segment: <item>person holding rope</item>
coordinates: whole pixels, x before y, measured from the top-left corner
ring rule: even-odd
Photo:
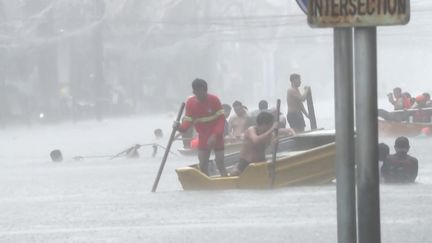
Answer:
[[[182,133],[186,132],[193,124],[198,134],[198,154],[200,170],[207,175],[209,175],[208,169],[211,150],[214,150],[216,164],[221,176],[227,176],[227,172],[224,163],[224,133],[225,121],[224,110],[218,97],[214,95],[207,93],[207,82],[202,79],[195,79],[192,83],[192,87],[194,96],[189,97],[186,103],[185,112],[182,123],[174,122],[173,127]]]

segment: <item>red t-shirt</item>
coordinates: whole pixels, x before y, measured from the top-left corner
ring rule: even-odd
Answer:
[[[185,115],[183,118],[181,126],[179,127],[179,131],[182,132],[186,131],[193,123],[196,130],[199,134],[204,135],[219,135],[223,135],[225,123],[224,112],[222,105],[217,96],[211,94],[207,94],[207,98],[203,101],[200,101],[194,96],[189,97],[186,103],[186,110]]]

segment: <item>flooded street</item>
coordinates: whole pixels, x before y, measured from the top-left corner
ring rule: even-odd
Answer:
[[[266,190],[183,191],[174,169],[197,163],[198,158],[179,155],[182,141],[174,142],[156,193],[150,193],[165,150],[160,147],[156,156],[152,158],[152,144],[166,145],[180,104],[194,93],[197,102],[185,109],[191,125],[220,121],[219,126],[208,127],[206,133],[222,137],[222,104],[233,108],[227,119],[236,118],[225,127],[233,138],[243,136],[249,124],[244,113],[259,115],[258,102],[269,103],[261,109],[275,108],[276,99],[281,99],[283,118],[289,109],[299,127],[303,130],[303,116],[316,117],[318,128],[335,129],[335,99],[339,108],[347,108],[343,114],[356,110],[357,131],[363,131],[360,124],[375,121],[375,92],[378,99],[378,107],[389,120],[397,120],[399,111],[390,116],[390,111],[416,109],[412,121],[422,128],[431,116],[431,110],[418,110],[430,106],[432,49],[432,0],[353,1],[269,0],[168,1],[114,0],[0,0],[0,242],[162,242],[260,242],[337,243],[336,184],[314,187],[294,187]],[[386,243],[432,243],[432,162],[431,137],[410,138],[410,154],[419,160],[419,170],[416,183],[411,185],[380,185],[381,223],[381,240]],[[348,50],[353,41],[338,41],[338,29],[310,28],[339,23],[350,27],[356,26],[354,60]],[[337,16],[336,22],[321,19],[312,24],[304,12],[309,1],[316,4],[308,9]],[[110,158],[137,144],[147,144],[139,148],[139,159]],[[362,141],[363,155],[371,155],[377,135],[364,133],[374,139]],[[372,19],[369,12],[394,14],[397,8],[401,13],[389,17],[397,22],[380,22],[388,19],[377,15]],[[64,157],[63,162],[52,162],[50,152],[59,149]],[[395,138],[380,137],[379,141],[388,144],[392,153]],[[197,101],[210,100],[207,92],[214,95],[211,108]],[[165,137],[156,140],[154,132],[158,128],[162,129]],[[348,97],[353,89],[356,104],[351,107]],[[342,87],[349,83],[351,73],[355,77],[357,85]],[[355,22],[345,25],[348,13]],[[352,60],[356,65],[353,73],[349,71]],[[382,28],[382,24],[398,24]],[[350,121],[348,116],[339,120]],[[368,14],[362,12],[366,5]],[[326,171],[320,166],[318,172]]]
[[[71,158],[77,156],[115,154],[136,143],[152,143],[153,128],[162,127],[167,138],[173,117],[159,115],[155,118],[141,117],[106,120],[102,122],[88,121],[74,125],[70,123],[51,126],[18,127],[0,131],[0,145],[2,152],[0,159],[0,242],[264,242],[336,242],[336,196],[335,185],[316,187],[301,187],[265,190],[194,191],[183,192],[174,168],[194,163],[197,158],[170,155],[156,194],[150,191],[163,155],[161,149],[155,158],[151,158],[151,148],[140,149],[141,158],[136,160],[123,158],[115,159],[87,159],[76,161]],[[419,159],[419,174],[417,184],[404,186],[381,185],[381,210],[382,242],[432,242],[430,228],[432,217],[428,212],[432,204],[432,173],[430,139],[411,139],[411,154]],[[65,161],[58,163],[51,162],[49,152],[54,149],[62,150]],[[382,139],[392,147],[393,139]],[[180,145],[178,141],[174,145],[173,152]],[[167,141],[157,141],[165,146]]]

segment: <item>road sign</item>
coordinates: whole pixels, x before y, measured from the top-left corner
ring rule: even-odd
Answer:
[[[410,17],[410,0],[308,0],[308,22],[310,26],[315,27],[360,27],[386,25],[399,25],[408,24]]]
[[[296,0],[297,3],[304,13],[307,14],[308,12],[308,4],[309,0]]]

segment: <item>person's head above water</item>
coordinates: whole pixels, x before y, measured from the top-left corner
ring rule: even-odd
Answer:
[[[162,138],[163,137],[163,133],[161,129],[155,129],[154,132],[155,137],[158,138]]]
[[[268,102],[265,100],[261,100],[258,105],[260,111],[261,110],[267,110],[268,108]]]
[[[206,81],[202,79],[196,78],[192,83],[193,94],[197,97],[198,100],[202,101],[206,99],[207,97],[207,92],[208,88],[207,83]]]
[[[388,145],[384,143],[380,143],[378,146],[379,154],[379,159],[380,161],[384,161],[389,154],[390,153],[390,149]]]
[[[56,150],[51,151],[50,156],[53,162],[62,162],[63,159],[62,154],[60,150],[56,149]]]
[[[401,136],[402,137],[398,137],[395,141],[395,143],[394,147],[396,152],[399,153],[407,153],[409,151],[410,147],[409,141],[407,137]]]

